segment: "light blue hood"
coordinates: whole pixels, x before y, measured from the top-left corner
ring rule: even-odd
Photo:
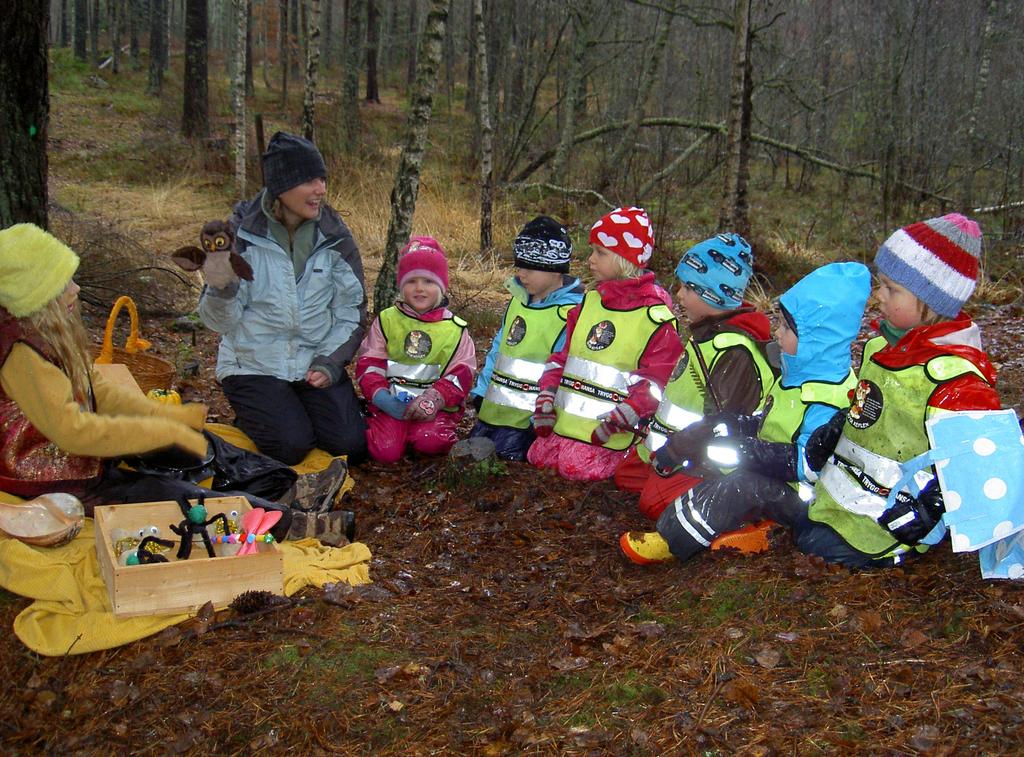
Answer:
[[[791,315],[796,326],[798,343],[796,355],[781,354],[782,386],[791,387],[810,381],[840,382],[848,375],[851,365],[850,345],[859,333],[864,310],[871,288],[869,269],[862,264],[853,262],[831,263],[815,270],[796,283],[780,297],[780,302]]]

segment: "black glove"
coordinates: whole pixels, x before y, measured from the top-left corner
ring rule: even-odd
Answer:
[[[470,394],[470,401],[475,410],[478,415],[483,403],[484,396],[476,394]]]
[[[937,479],[933,479],[916,497],[901,491],[894,505],[881,514],[877,522],[903,544],[913,546],[920,542],[935,526],[941,518],[945,511],[942,494],[937,484]]]
[[[767,477],[783,481],[795,481],[799,479],[797,468],[797,447],[792,444],[767,441],[752,437],[729,437],[711,438],[705,453],[706,465],[721,467],[733,467],[758,473]],[[735,462],[730,461],[731,453],[735,456]]]
[[[809,437],[805,449],[805,458],[810,468],[816,472],[821,471],[825,464],[829,461],[841,435],[846,421],[847,411],[838,411],[830,420],[813,431]]]

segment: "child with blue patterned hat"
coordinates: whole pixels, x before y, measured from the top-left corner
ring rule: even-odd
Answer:
[[[762,497],[729,506],[729,497],[718,497],[712,519],[717,527],[728,529],[765,517],[792,528],[796,546],[802,551],[854,568],[890,566],[929,549],[946,507],[932,467],[918,473],[913,487],[902,487],[903,465],[930,450],[926,421],[949,411],[998,410],[1001,404],[995,386],[995,370],[981,346],[979,329],[962,309],[976,286],[982,234],[976,222],[955,213],[902,227],[884,242],[875,257],[878,279],[875,292],[883,318],[871,324],[880,334],[867,342],[848,410],[836,413],[810,436],[790,468],[815,482],[811,504],[789,496]],[[654,559],[688,559],[703,547],[693,536],[672,528],[668,509],[659,521],[657,538],[631,538]],[[739,444],[739,471],[751,469]],[[682,513],[696,504],[690,500],[675,509]],[[787,364],[796,358],[783,354],[784,376]],[[803,342],[802,329],[791,339]]]

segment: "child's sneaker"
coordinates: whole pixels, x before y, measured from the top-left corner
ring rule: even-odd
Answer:
[[[643,565],[667,562],[674,560],[666,540],[658,532],[647,532],[632,531],[621,534],[619,542],[620,547],[625,556],[633,562],[637,564]]]
[[[287,537],[290,541],[305,538],[315,538],[327,546],[338,547],[351,543],[355,536],[355,513],[347,510],[334,510],[329,512],[315,513],[309,513],[298,510],[292,510],[292,518]]]

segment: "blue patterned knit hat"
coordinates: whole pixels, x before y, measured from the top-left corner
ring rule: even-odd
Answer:
[[[708,239],[690,248],[684,255],[675,270],[676,277],[695,292],[712,307],[723,310],[735,309],[742,304],[745,290],[752,274],[753,256],[750,245],[740,235],[733,233],[724,233]]]

